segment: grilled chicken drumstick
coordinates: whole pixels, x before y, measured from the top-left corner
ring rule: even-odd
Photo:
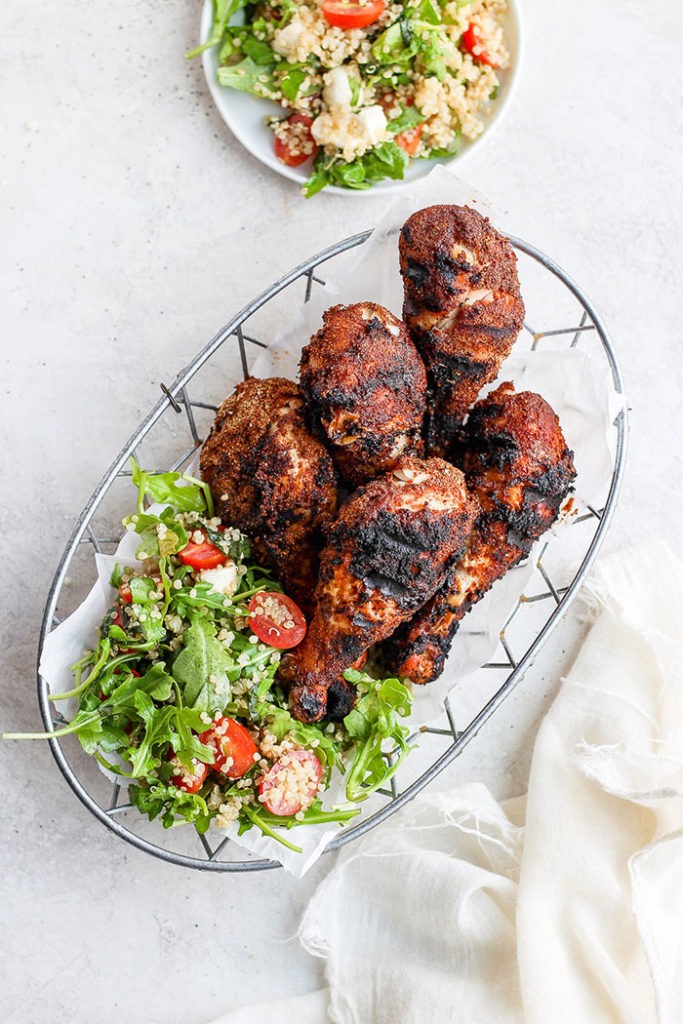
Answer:
[[[482,508],[461,561],[456,566],[454,578],[384,644],[384,654],[390,671],[419,683],[427,683],[440,676],[453,639],[462,617],[508,570],[527,556],[533,543],[553,524],[575,477],[572,452],[568,450],[556,414],[539,395],[529,392],[516,393],[512,384],[506,383],[474,406],[464,431],[465,451],[461,461],[468,485]]]
[[[321,442],[312,436],[305,422],[302,393],[294,382],[280,378],[248,378],[223,402],[201,451],[200,472],[213,491],[218,514],[251,537],[256,557],[273,569],[288,593],[309,613],[317,576],[317,559],[324,535],[337,511],[336,477],[330,457]]]
[[[404,324],[382,306],[368,301],[347,306],[337,305],[323,313],[323,326],[303,350],[300,367],[300,382],[306,398],[310,419],[328,443],[334,463],[345,482],[351,489],[392,468],[403,455],[422,454],[423,445],[421,433],[426,404],[426,370]]]
[[[483,386],[495,379],[502,361],[508,354],[523,325],[524,306],[520,293],[515,254],[509,241],[475,210],[463,206],[431,206],[416,212],[404,223],[399,240],[400,267],[404,282],[403,317],[427,368],[431,395],[428,414],[427,453],[447,457],[459,427]]]
[[[338,687],[340,675],[357,661],[370,646],[386,637],[423,605],[447,579],[452,562],[461,554],[478,510],[476,501],[468,494],[462,472],[440,459],[404,458],[393,471],[360,488],[343,504],[320,559],[320,575],[315,594],[315,612],[303,643],[283,659],[280,671],[282,680],[290,686],[290,706],[295,717],[304,721],[316,721],[325,716],[329,686]]]

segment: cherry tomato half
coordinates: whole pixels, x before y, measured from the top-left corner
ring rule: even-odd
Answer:
[[[279,134],[275,136],[274,149],[275,155],[278,160],[291,167],[299,166],[308,160],[316,156],[319,148],[315,142],[311,132],[312,118],[304,114],[294,113],[278,127]]]
[[[173,766],[170,782],[179,789],[190,794],[198,792],[205,780],[208,772],[208,766],[201,762],[193,763],[193,769],[189,770],[182,763],[178,757],[171,751],[168,760]]]
[[[128,583],[121,583],[118,589],[121,601],[126,604],[132,604],[132,595],[130,587]]]
[[[263,642],[278,649],[290,649],[300,644],[306,633],[307,626],[304,614],[292,599],[281,593],[264,591],[253,596],[249,602],[250,624],[254,634]]]
[[[298,749],[286,753],[265,773],[259,785],[260,802],[272,813],[279,816],[291,816],[310,806],[314,800],[319,788],[323,770],[319,759],[310,750]]]
[[[239,779],[255,764],[254,755],[259,751],[249,731],[233,718],[223,716],[217,720],[203,733],[199,737],[200,742],[214,750],[215,760],[211,768],[222,773],[230,779]]]
[[[228,556],[217,547],[205,538],[200,544],[192,540],[178,552],[178,558],[185,564],[197,570],[211,569],[227,563]]]
[[[462,39],[462,45],[477,62],[488,65],[494,69],[500,66],[483,47],[479,34],[475,25],[471,23],[463,34]]]
[[[397,134],[394,138],[395,143],[400,147],[404,149],[406,153],[410,156],[414,155],[419,145],[424,125],[420,124],[408,129],[404,132]]]
[[[346,30],[365,27],[375,22],[381,16],[385,9],[385,0],[368,0],[363,4],[352,2],[348,0],[324,0],[323,7],[323,16],[330,25]]]

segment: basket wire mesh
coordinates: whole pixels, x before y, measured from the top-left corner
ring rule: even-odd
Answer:
[[[162,396],[112,463],[82,512],[61,559],[49,593],[41,629],[38,661],[48,632],[63,619],[76,586],[64,590],[70,574],[92,582],[92,553],[113,551],[120,539],[120,517],[129,511],[130,497],[116,492],[119,483],[130,485],[129,459],[132,455],[149,470],[182,469],[193,459],[225,391],[224,371],[234,383],[246,378],[258,352],[267,346],[264,331],[271,330],[261,314],[278,317],[283,297],[289,313],[325,283],[321,267],[367,240],[368,230],[337,243],[295,268],[241,310],[170,384],[161,384]],[[552,553],[557,541],[553,535],[537,550],[534,575],[502,628],[497,651],[478,673],[487,682],[477,690],[479,703],[467,714],[452,693],[445,698],[443,714],[435,725],[422,726],[409,740],[419,743],[419,758],[412,753],[356,824],[344,827],[324,851],[334,850],[366,833],[409,801],[458,756],[518,683],[578,589],[604,537],[615,503],[624,465],[627,417],[623,407],[615,419],[616,444],[612,477],[600,507],[587,506],[563,532],[578,538],[572,579],[555,578]],[[191,828],[165,831],[155,822],[150,825],[128,801],[120,783],[111,783],[82,752],[73,737],[50,741],[51,750],[68,784],[89,810],[114,833],[145,852],[181,866],[213,871],[251,871],[280,867],[277,861],[248,856],[228,838],[200,836]],[[551,275],[573,301],[564,327],[538,331],[530,322],[523,326],[529,350],[549,344],[571,347],[598,343],[616,391],[624,393],[616,356],[602,321],[581,289],[550,259],[526,241],[510,237],[519,255],[528,259],[537,272]],[[48,686],[38,670],[38,697],[41,714],[47,730],[65,723],[48,699]],[[185,444],[171,461],[167,451],[178,452],[177,425],[171,428],[171,445],[152,432],[170,418],[184,424]],[[217,373],[215,364],[222,353],[227,354],[225,370]],[[220,398],[210,394],[218,383]]]

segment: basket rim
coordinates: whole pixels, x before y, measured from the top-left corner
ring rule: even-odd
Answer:
[[[177,397],[195,374],[230,336],[255,312],[296,280],[308,276],[310,285],[313,270],[329,260],[364,243],[372,233],[371,228],[337,242],[308,258],[261,292],[228,321],[179,373],[171,386],[161,384],[162,396],[143,419],[105,472],[80,514],[61,556],[48,593],[40,629],[37,656],[37,694],[40,713],[47,730],[53,729],[47,686],[39,668],[46,637],[54,625],[56,607],[72,557],[98,507],[134,449],[169,407],[179,410]],[[430,783],[478,733],[527,670],[580,587],[602,543],[614,513],[625,466],[627,427],[627,411],[624,403],[614,422],[617,432],[613,471],[608,496],[594,536],[570,585],[532,643],[499,689],[452,744],[402,793],[364,820],[343,830],[326,845],[324,853],[335,851],[369,831],[401,808]],[[169,863],[201,870],[232,872],[267,870],[282,867],[278,861],[268,859],[225,861],[215,859],[227,839],[205,860],[169,850],[155,844],[128,829],[96,802],[77,777],[62,749],[59,739],[50,738],[47,743],[64,778],[78,799],[112,832],[139,849]],[[592,321],[608,362],[615,391],[623,396],[624,388],[617,354],[600,315],[582,289],[556,262],[535,246],[513,235],[507,235],[514,248],[533,259],[561,281],[579,302]]]

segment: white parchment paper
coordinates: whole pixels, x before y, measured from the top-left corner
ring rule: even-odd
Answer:
[[[251,373],[259,378],[273,375],[297,378],[301,350],[321,324],[323,311],[333,304],[370,300],[382,304],[400,317],[402,306],[402,285],[399,273],[397,239],[402,223],[417,209],[440,202],[472,205],[501,226],[486,200],[440,165],[411,191],[393,202],[367,242],[336,259],[327,273],[325,285],[297,313],[257,361]],[[573,449],[578,473],[574,501],[577,508],[599,501],[613,472],[615,435],[613,424],[624,398],[615,392],[607,366],[596,345],[587,350],[513,352],[488,390],[509,379],[519,389],[539,392],[557,412],[569,447]],[[467,617],[467,628],[461,628],[442,677],[428,687],[415,687],[415,702],[409,724],[414,727],[431,722],[441,714],[445,695],[492,656],[501,630],[535,569],[533,556],[502,579]],[[39,668],[52,693],[64,692],[74,686],[69,667],[97,643],[97,628],[115,595],[108,582],[115,564],[135,565],[136,535],[125,534],[114,556],[97,555],[98,581],[80,607],[46,638]],[[303,850],[296,854],[253,829],[238,839],[236,826],[227,833],[235,842],[258,856],[279,860],[287,870],[299,878],[313,865],[340,826],[302,826],[282,833]],[[324,796],[325,806],[344,801],[343,779],[338,779]],[[560,519],[554,532],[567,528]],[[159,843],[163,846],[163,829],[159,825]]]

